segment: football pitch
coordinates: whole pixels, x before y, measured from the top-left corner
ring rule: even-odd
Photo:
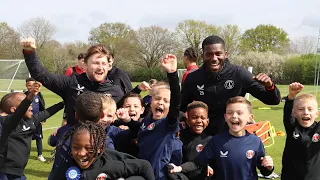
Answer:
[[[53,162],[49,162],[52,156],[51,153],[54,148],[50,147],[47,143],[47,139],[50,134],[55,130],[55,128],[60,126],[62,119],[62,115],[63,111],[60,111],[49,119],[43,127],[44,131],[43,132],[44,136],[43,143],[43,156],[48,160],[44,163],[37,160],[37,153],[35,141],[32,142],[32,148],[30,156],[25,172],[27,179],[34,180],[42,180],[47,179],[48,175],[51,170]],[[274,127],[276,132],[279,131],[285,131],[282,121],[283,113],[283,108],[284,104],[282,101],[279,105],[273,106],[265,105],[258,100],[250,96],[250,100],[253,106],[253,112],[255,121],[257,122],[265,120],[269,120]],[[286,136],[275,136],[275,143],[273,146],[266,148],[266,153],[272,157],[274,161],[275,173],[279,174],[281,171],[281,160]],[[41,91],[44,97],[46,103],[46,107],[48,107],[63,100],[60,97],[53,93],[42,87]],[[25,89],[25,80],[15,80],[12,85],[10,89],[21,90]],[[278,88],[280,89],[282,97],[287,95],[288,91],[288,85],[279,85]],[[305,86],[305,87],[302,93],[313,93],[315,88],[312,86]],[[7,89],[7,82],[0,80],[0,90]],[[319,104],[319,92],[317,95],[318,102]],[[1,98],[5,93],[0,93]],[[134,86],[139,83],[133,83]],[[142,96],[146,95],[145,92]]]

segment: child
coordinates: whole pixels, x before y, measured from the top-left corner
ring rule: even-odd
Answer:
[[[183,153],[183,157],[182,162],[184,163],[190,161],[194,161],[195,159],[203,149],[212,137],[207,135],[204,131],[207,126],[209,122],[208,115],[208,106],[204,103],[200,101],[194,101],[187,106],[187,111],[188,117],[186,121],[187,126],[183,129],[180,130],[180,138],[183,143],[183,148],[182,146]],[[191,172],[185,174],[188,179],[192,180],[205,179],[208,174],[207,167]],[[169,174],[170,179],[176,179],[179,177],[184,175],[175,173],[176,174]],[[212,169],[209,166],[208,169]]]
[[[31,104],[34,98],[38,94],[40,87],[40,83],[35,82],[30,90],[28,96],[23,93],[15,92],[4,96],[1,101],[2,110],[9,115],[0,117],[0,125],[2,128],[0,143],[0,179],[25,179],[24,173],[24,169],[27,164],[31,149],[31,141],[35,126],[39,124],[63,108],[64,106],[63,102],[56,104],[45,110],[33,115],[32,110],[32,106]]]
[[[73,160],[61,165],[54,171],[52,179],[66,180],[72,179],[76,180],[81,179],[85,180],[98,179],[110,179],[127,178],[134,175],[138,175],[144,177],[138,179],[143,179],[153,180],[154,177],[150,163],[144,160],[137,160],[139,159],[131,160],[131,159],[120,161],[109,161],[104,152],[106,137],[105,130],[99,125],[91,121],[85,122],[79,122],[66,136],[65,140],[71,137],[71,145],[70,149],[72,154]]]
[[[285,101],[283,121],[287,135],[287,137],[282,159],[282,168],[281,179],[286,180],[304,180],[319,179],[320,175],[319,167],[320,165],[320,146],[319,142],[320,126],[318,122],[315,122],[318,116],[318,105],[316,97],[310,94],[304,94],[297,96],[297,94],[305,87],[301,84],[296,82],[289,85],[289,93]]]
[[[151,163],[156,179],[166,179],[167,170],[166,169],[166,165],[170,163],[172,159],[173,152],[177,149],[176,145],[181,145],[181,141],[176,138],[176,134],[179,130],[179,122],[178,124],[180,101],[180,92],[179,79],[177,73],[177,58],[173,55],[170,54],[162,59],[161,64],[167,72],[170,86],[166,85],[158,87],[156,91],[152,91],[152,97],[151,108],[152,116],[145,117],[141,123],[135,121],[131,121],[130,117],[125,113],[125,109],[119,109],[117,112],[117,116],[128,122],[129,120],[128,126],[133,132],[138,133],[138,147],[139,149],[138,158],[145,159]],[[180,156],[181,154],[181,148],[180,150]],[[180,143],[176,142],[180,141]]]
[[[200,167],[204,166],[214,161],[213,171],[214,169],[215,178],[221,180],[237,180],[258,179],[256,168],[257,166],[263,175],[268,176],[273,172],[273,162],[271,157],[265,155],[265,150],[260,138],[247,132],[245,128],[247,121],[253,118],[251,103],[243,97],[237,96],[228,100],[226,106],[225,120],[229,126],[229,130],[215,136],[211,139],[196,159],[195,162],[187,162],[180,166],[175,166],[170,172],[188,172],[196,170]]]
[[[33,135],[32,140],[36,140],[36,144],[37,148],[38,157],[37,159],[42,162],[45,162],[46,160],[42,155],[42,140],[43,136],[42,129],[42,123],[40,123],[40,124],[36,126],[36,129]],[[34,98],[32,102],[32,110],[33,114],[35,114],[39,112],[45,110],[45,102],[42,94],[40,93],[42,92],[38,92],[38,93]],[[27,90],[25,93],[27,96],[35,81],[36,80],[32,78],[28,78],[27,80],[26,78],[26,86]]]
[[[158,81],[155,79],[150,79],[148,83],[150,88],[151,88],[149,91],[149,94],[147,95],[143,98],[144,106],[145,108],[146,106],[147,111],[146,109],[145,113],[143,113],[142,117],[144,117],[149,114],[150,106],[152,98],[152,92],[152,88]]]

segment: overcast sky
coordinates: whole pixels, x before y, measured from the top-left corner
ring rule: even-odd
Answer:
[[[213,0],[85,0],[30,0],[26,1],[18,0],[1,0],[0,11],[0,22],[5,21],[12,27],[17,28],[26,20],[33,17],[42,17],[48,20],[57,27],[56,39],[61,42],[80,40],[88,41],[87,40],[90,29],[96,27],[105,22],[122,22],[127,24],[136,29],[143,26],[158,25],[174,30],[178,22],[188,19],[202,20],[208,23],[217,25],[232,24],[237,24],[243,32],[249,28],[253,28],[260,24],[272,24],[283,29],[289,33],[289,37],[308,36],[318,36],[320,25],[320,0],[219,0],[221,1]]]

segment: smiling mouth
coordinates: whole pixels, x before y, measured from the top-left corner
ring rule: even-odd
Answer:
[[[309,117],[305,117],[301,119],[304,121],[309,121],[311,119]]]
[[[232,125],[238,125],[239,127],[240,123],[241,122],[231,122]]]
[[[89,160],[88,158],[83,158],[85,159],[78,159],[79,163],[82,165],[86,165]]]
[[[160,107],[157,107],[156,110],[156,112],[163,113],[164,110]]]

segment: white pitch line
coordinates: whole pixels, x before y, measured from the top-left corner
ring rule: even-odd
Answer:
[[[47,128],[43,128],[43,130],[49,130],[59,128],[57,127],[51,127]]]

